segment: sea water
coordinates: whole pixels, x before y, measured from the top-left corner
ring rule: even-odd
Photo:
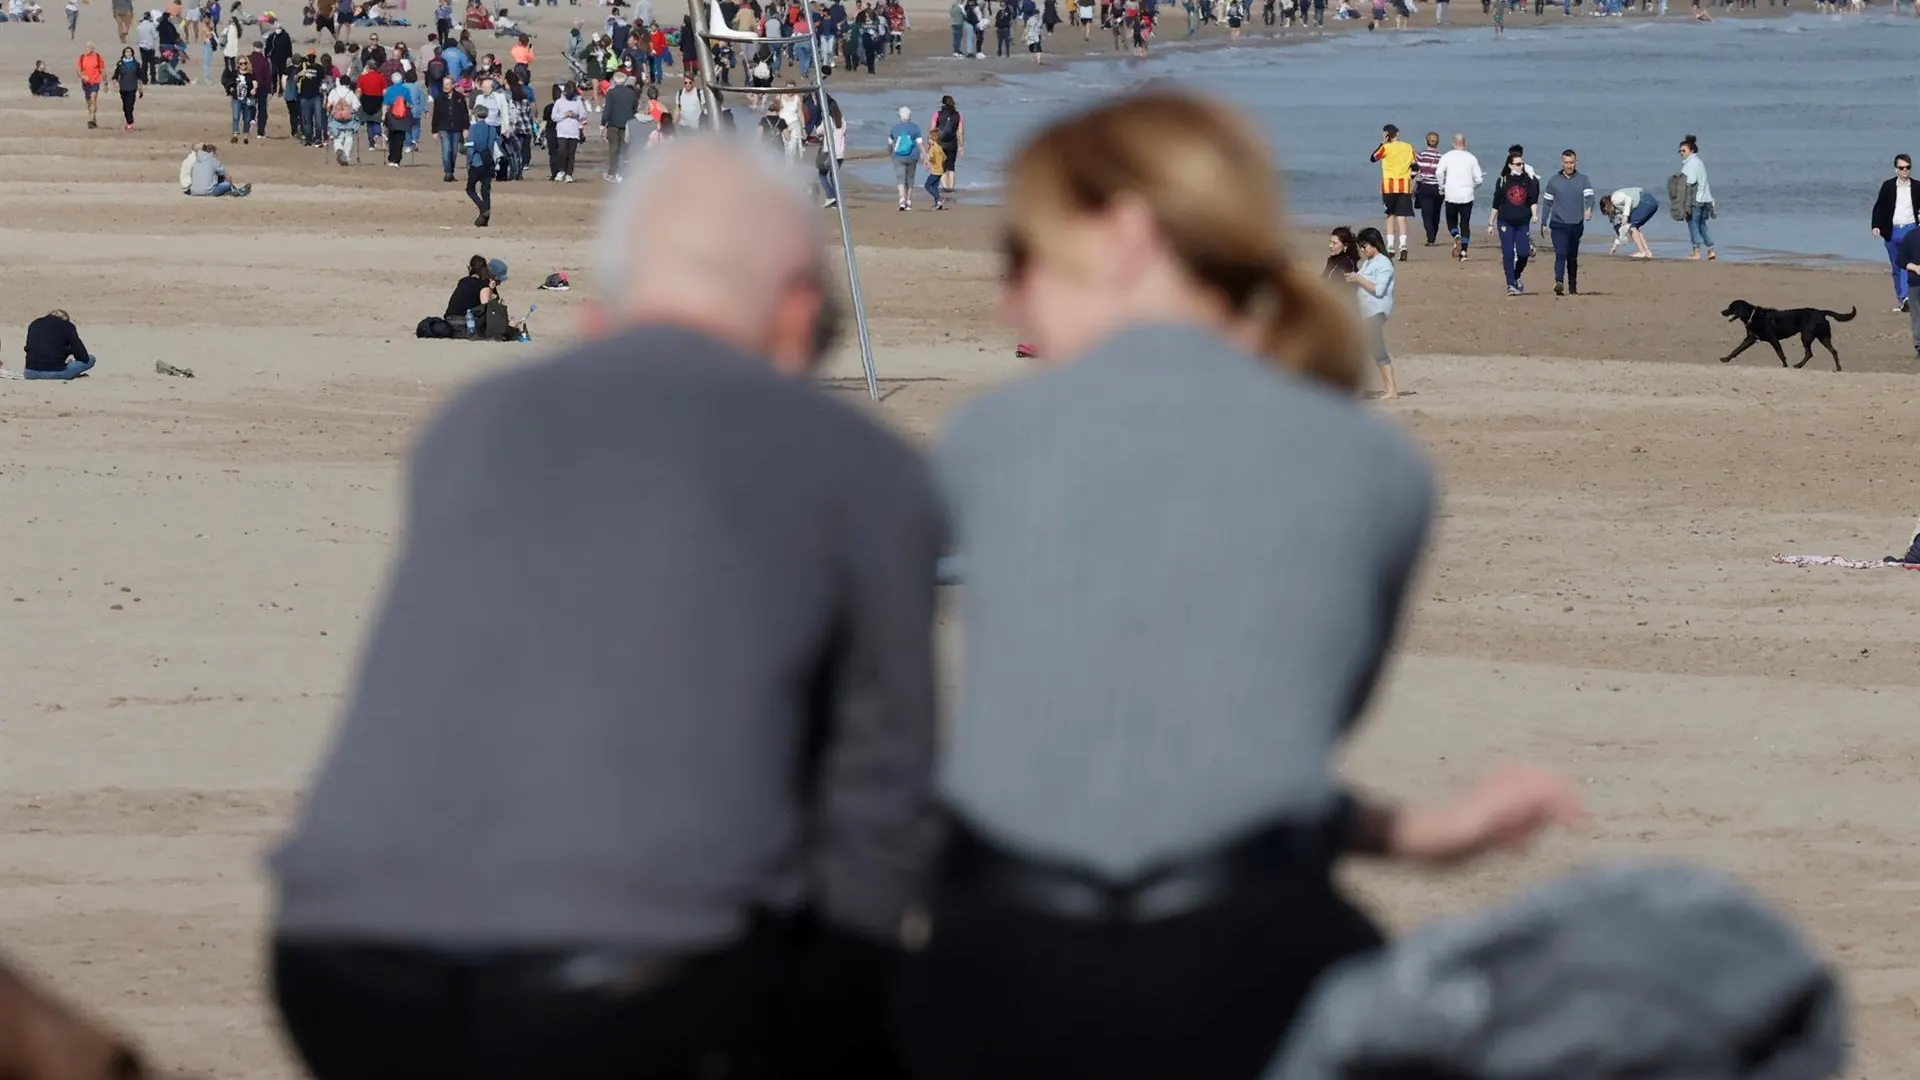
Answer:
[[[1348,32],[1288,47],[1164,48],[1152,59],[1058,63],[955,94],[968,126],[962,183],[970,198],[992,198],[1007,154],[1041,124],[1156,79],[1226,99],[1260,124],[1278,157],[1287,205],[1302,225],[1379,224],[1378,169],[1368,159],[1384,124],[1393,123],[1418,147],[1425,132],[1464,133],[1488,175],[1474,217],[1483,229],[1490,186],[1508,144],[1519,143],[1542,176],[1558,168],[1560,150],[1575,148],[1598,196],[1629,185],[1646,188],[1664,204],[1647,233],[1666,255],[1686,247],[1686,227],[1667,216],[1666,181],[1679,168],[1678,141],[1696,133],[1720,214],[1709,226],[1723,257],[1809,260],[1885,258],[1870,232],[1870,209],[1895,152],[1920,153],[1919,19],[1887,15],[1816,15],[1695,22],[1677,2],[1666,19],[1572,17],[1578,26],[1528,30],[1532,15],[1511,14],[1502,40],[1486,28],[1434,30],[1427,3],[1408,32]],[[916,121],[928,124],[938,103],[937,91],[901,91],[841,96],[850,122],[849,147],[881,150],[900,104],[914,107]],[[871,161],[853,170],[864,180],[890,185],[885,164]],[[1184,20],[1171,19],[1173,42],[1183,33]],[[1556,4],[1545,21],[1563,19]]]

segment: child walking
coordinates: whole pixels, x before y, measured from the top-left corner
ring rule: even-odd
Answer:
[[[924,163],[926,178],[923,186],[933,200],[933,209],[937,211],[947,209],[943,196],[942,182],[947,169],[945,150],[936,139],[925,139]]]

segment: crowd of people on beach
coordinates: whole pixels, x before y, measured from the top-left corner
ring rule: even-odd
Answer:
[[[1338,226],[1330,234],[1324,277],[1353,287],[1387,400],[1399,397],[1384,333],[1395,303],[1395,261],[1406,263],[1411,255],[1410,223],[1418,212],[1427,249],[1438,246],[1444,228],[1453,262],[1466,264],[1473,245],[1475,206],[1487,175],[1464,134],[1454,134],[1444,153],[1439,132],[1427,131],[1420,149],[1401,137],[1397,125],[1387,124],[1369,159],[1379,166],[1383,223],[1381,229]],[[1654,258],[1644,231],[1661,207],[1660,197],[1639,186],[1624,186],[1602,196],[1580,166],[1577,150],[1562,150],[1558,169],[1544,178],[1527,162],[1524,146],[1511,144],[1493,181],[1485,231],[1499,246],[1506,293],[1510,298],[1525,295],[1525,274],[1533,256],[1535,235],[1552,243],[1555,296],[1579,296],[1580,253],[1586,229],[1597,211],[1612,230],[1611,256],[1627,245],[1634,261]],[[1717,260],[1710,224],[1718,211],[1696,135],[1687,134],[1676,146],[1681,165],[1666,184],[1671,217],[1686,224],[1692,246],[1689,260]],[[1883,195],[1886,222],[1876,208],[1875,235],[1893,237],[1895,200],[1891,186]],[[1902,204],[1908,231],[1886,241],[1898,275],[1905,280],[1896,248],[1913,230],[1912,200]],[[1920,240],[1915,240],[1912,252],[1920,262]],[[1916,320],[1916,348],[1920,350],[1920,320]],[[1904,284],[1897,286],[1906,312]]]
[[[1356,857],[1450,866],[1584,820],[1579,788],[1553,771],[1509,764],[1440,802],[1402,806],[1349,787],[1332,763],[1378,682],[1434,515],[1430,466],[1395,427],[1351,404],[1365,360],[1348,311],[1289,252],[1267,156],[1248,125],[1219,105],[1182,95],[1133,95],[1040,130],[1009,165],[1003,272],[1017,329],[1049,366],[971,404],[940,437],[933,469],[873,418],[808,385],[834,338],[817,215],[779,157],[731,139],[676,140],[607,207],[602,330],[556,358],[478,381],[428,425],[415,452],[403,545],[330,750],[270,865],[276,898],[270,955],[275,1006],[294,1047],[318,1080],[429,1074],[439,1061],[487,1061],[470,1075],[1254,1080],[1358,1076],[1391,1045],[1399,1075],[1482,1076],[1458,1055],[1526,1047],[1525,1079],[1731,1076],[1732,1047],[1758,1047],[1752,1075],[1814,1080],[1837,1071],[1844,1047],[1831,973],[1763,913],[1729,928],[1708,965],[1648,929],[1726,887],[1629,879],[1636,929],[1605,933],[1585,905],[1486,921],[1487,950],[1390,944],[1334,873]],[[937,723],[934,564],[952,547],[963,560],[965,670],[957,711]],[[1494,963],[1540,991],[1486,1006],[1469,1037],[1436,1020],[1457,1003],[1410,968],[1490,979]],[[1688,1020],[1686,1041],[1651,1035],[1636,1004],[1653,992]],[[505,272],[476,256],[453,306],[482,300]],[[1325,1061],[1295,1057],[1330,1028],[1353,1035]],[[1606,988],[1565,971],[1599,942]],[[1397,1031],[1372,1022],[1387,992],[1408,994]],[[1729,984],[1746,995],[1721,1012],[1690,1004]],[[1764,986],[1726,969],[1730,956],[1775,974]],[[552,626],[578,626],[591,644],[552,642]],[[1384,238],[1364,231],[1369,263],[1384,262]],[[749,243],[753,260],[707,258]]]

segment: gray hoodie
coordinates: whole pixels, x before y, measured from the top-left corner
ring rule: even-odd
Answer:
[[[225,170],[215,154],[202,149],[196,152],[192,167],[188,194],[195,196],[208,196],[213,194],[215,186],[226,178]]]
[[[1542,191],[1540,206],[1540,219],[1543,225],[1553,224],[1570,225],[1583,223],[1596,206],[1596,198],[1592,183],[1582,172],[1576,171],[1571,177],[1557,169],[1546,181]]]

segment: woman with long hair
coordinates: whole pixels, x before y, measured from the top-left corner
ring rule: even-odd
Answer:
[[[945,171],[941,178],[941,190],[950,194],[958,189],[957,171],[964,149],[964,121],[952,95],[943,95],[939,109],[933,117],[931,139],[941,145],[945,159]]]
[[[1357,239],[1354,232],[1350,227],[1344,225],[1333,228],[1330,232],[1328,240],[1329,254],[1323,269],[1322,277],[1329,280],[1344,281],[1346,275],[1358,269],[1360,261]]]
[[[229,96],[232,124],[230,143],[249,142],[254,121],[255,96],[258,90],[260,76],[253,71],[250,58],[243,56],[238,59],[236,69],[222,74],[223,88]]]
[[[1540,182],[1536,173],[1525,161],[1523,148],[1512,146],[1494,185],[1488,230],[1496,235],[1501,248],[1503,270],[1509,296],[1521,296],[1524,292],[1524,274],[1532,253],[1531,233],[1538,216]]]
[[[1358,267],[1343,276],[1342,281],[1355,287],[1358,306],[1367,343],[1381,377],[1383,400],[1397,400],[1399,396],[1390,356],[1386,346],[1385,329],[1395,303],[1395,274],[1393,261],[1384,255],[1385,242],[1379,230],[1369,227],[1357,235]]]
[[[114,68],[111,76],[118,91],[122,104],[125,129],[131,131],[134,126],[135,103],[143,95],[144,74],[141,61],[132,47],[125,47]]]
[[[816,167],[824,197],[824,208],[835,207],[839,200],[839,193],[833,179],[836,167],[844,162],[846,150],[846,124],[838,100],[830,95],[827,99],[827,121],[820,148],[816,156]],[[833,161],[827,160],[830,154]]]
[[[1262,1073],[1317,976],[1330,964],[1382,941],[1372,921],[1339,893],[1331,871],[1348,854],[1440,865],[1523,842],[1545,825],[1581,815],[1572,785],[1545,771],[1512,765],[1439,804],[1407,808],[1350,792],[1331,762],[1364,708],[1386,659],[1432,518],[1432,473],[1414,445],[1355,401],[1364,359],[1352,309],[1289,253],[1271,160],[1247,122],[1213,101],[1172,92],[1123,98],[1037,132],[1006,171],[1006,311],[1048,370],[972,402],[940,440],[937,457],[965,570],[964,678],[938,781],[948,831],[920,914],[903,928],[910,950],[897,1001],[903,1055],[917,1078],[1253,1080]]]

